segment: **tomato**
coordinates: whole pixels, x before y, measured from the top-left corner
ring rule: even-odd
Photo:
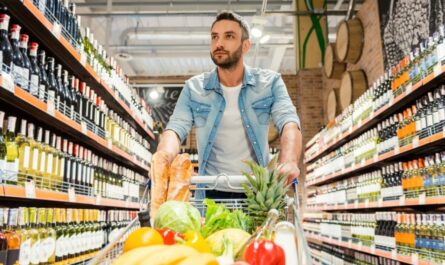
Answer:
[[[185,239],[184,238],[184,236],[182,234],[169,229],[156,229],[161,235],[164,241],[164,244],[168,245],[172,245],[177,243],[176,237],[177,238]]]

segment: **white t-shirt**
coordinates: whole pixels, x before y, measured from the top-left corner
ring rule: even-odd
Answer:
[[[256,157],[246,131],[243,125],[238,103],[239,95],[241,90],[242,84],[234,87],[226,87],[221,84],[221,86],[226,103],[225,111],[224,111],[208,161],[206,168],[206,175],[213,176],[223,173],[229,175],[242,175],[242,172],[250,172],[249,167],[241,161],[246,160],[252,160],[256,161]],[[226,185],[218,185],[217,190],[235,192]],[[243,189],[237,192],[244,192]]]

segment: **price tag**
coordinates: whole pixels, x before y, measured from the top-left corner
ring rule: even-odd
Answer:
[[[96,198],[96,205],[101,205],[101,195],[97,195]]]
[[[334,207],[334,209],[338,209],[338,204],[339,203],[335,202]]]
[[[369,208],[369,199],[366,199],[365,202],[365,208]]]
[[[358,204],[359,204],[358,200],[355,200],[354,203],[354,208],[358,209],[356,208],[358,208]]]
[[[399,198],[399,206],[404,206],[405,204],[405,195],[401,195]]]
[[[76,202],[76,195],[74,187],[70,187],[68,190],[69,203],[70,202]]]
[[[348,206],[348,202],[346,200],[344,203],[344,208],[346,209]]]
[[[439,76],[442,72],[442,67],[440,63],[438,63],[434,66],[433,70],[434,74],[435,77]]]
[[[107,144],[108,147],[111,151],[112,147],[112,140],[110,139],[108,139]]]
[[[397,143],[394,148],[394,152],[395,154],[396,155],[400,154],[400,147],[398,143]]]
[[[82,121],[81,120],[80,126],[81,124],[81,132],[86,135],[87,135],[87,126],[86,122]]]
[[[394,248],[391,252],[391,258],[393,259],[397,259],[397,250],[395,249]]]
[[[417,148],[419,145],[419,136],[416,135],[413,139],[412,143],[413,147],[413,148]]]
[[[362,241],[359,241],[358,244],[358,249],[361,250],[362,250],[363,245]]]
[[[378,206],[379,208],[383,207],[383,198],[379,198],[378,201]]]
[[[125,200],[125,208],[128,208],[129,206],[129,201],[127,200]]]
[[[2,87],[6,89],[8,91],[12,93],[15,93],[15,86],[11,75],[7,73],[3,72],[2,71],[1,77],[2,75]]]
[[[371,254],[375,254],[375,249],[376,251],[375,244],[372,244],[370,248]]]
[[[85,66],[87,62],[87,57],[84,51],[81,51],[80,54],[80,63],[83,65],[81,66]]]
[[[411,257],[411,261],[413,265],[417,265],[419,260],[418,255],[417,253],[413,253]]]
[[[378,154],[375,154],[373,157],[373,161],[375,164],[378,160]]]
[[[47,113],[52,116],[55,116],[55,105],[54,101],[50,100],[47,103]]]
[[[34,181],[29,181],[25,182],[25,194],[26,198],[35,199],[36,197],[36,190]]]
[[[419,205],[425,205],[426,196],[424,192],[420,194],[419,195]]]
[[[62,29],[61,24],[57,23],[59,22],[54,22],[52,29],[52,34],[58,39],[61,35],[61,33]]]
[[[348,248],[352,248],[352,241],[350,238],[348,241]]]
[[[412,91],[412,83],[409,83],[406,87],[406,92],[405,90],[406,94],[410,94]]]

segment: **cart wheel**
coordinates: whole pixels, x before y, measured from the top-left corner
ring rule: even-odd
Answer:
[[[142,227],[150,227],[150,214],[148,210],[144,210],[146,211],[142,211],[138,212],[138,216],[141,228]]]

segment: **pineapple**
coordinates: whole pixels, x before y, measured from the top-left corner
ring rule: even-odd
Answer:
[[[279,172],[279,168],[276,168],[278,157],[278,153],[269,163],[266,168],[259,165],[252,161],[244,161],[250,167],[251,171],[255,178],[253,178],[250,174],[243,172],[243,175],[246,176],[250,185],[244,183],[243,186],[246,192],[248,208],[248,211],[256,226],[261,225],[266,218],[269,210],[274,209],[278,210],[280,216],[284,216],[284,212],[286,204],[285,198],[290,186],[285,183],[289,174],[283,174]]]

